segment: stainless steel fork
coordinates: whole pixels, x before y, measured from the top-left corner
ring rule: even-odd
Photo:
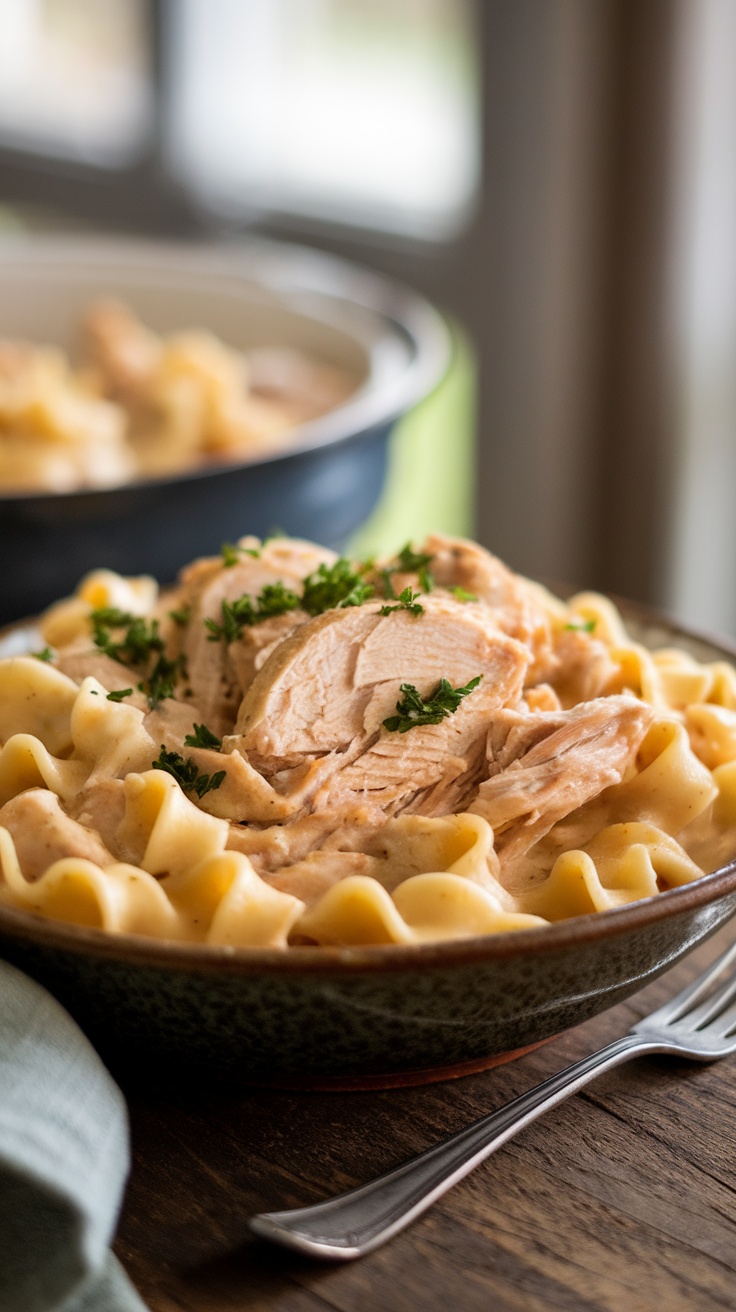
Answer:
[[[706,973],[663,1006],[636,1024],[629,1033],[561,1071],[497,1111],[484,1117],[448,1139],[371,1182],[325,1202],[300,1209],[255,1215],[249,1225],[258,1235],[309,1255],[335,1261],[349,1261],[372,1251],[406,1227],[442,1195],[525,1126],[587,1084],[599,1074],[634,1057],[647,1054],[669,1054],[705,1062],[736,1052],[736,973],[719,982],[736,959],[736,943]]]

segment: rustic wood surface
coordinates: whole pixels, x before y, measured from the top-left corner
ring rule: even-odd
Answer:
[[[510,1065],[439,1085],[363,1093],[299,1093],[157,1084],[129,1073],[123,1082],[131,1109],[134,1161],[115,1248],[152,1312],[408,1312],[562,1310],[566,1312],[701,1312],[736,1308],[736,1058],[705,1066],[664,1059],[642,1059],[606,1075],[520,1134],[390,1244],[356,1263],[334,1266],[303,1259],[250,1237],[246,1222],[253,1212],[304,1205],[367,1180],[502,1104],[565,1065],[609,1041],[686,983],[736,937],[734,923],[637,996]]]

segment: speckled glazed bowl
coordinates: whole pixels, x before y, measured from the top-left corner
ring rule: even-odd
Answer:
[[[103,1052],[119,1057],[129,1051],[146,1060],[193,1064],[209,1071],[229,1071],[261,1083],[322,1085],[433,1078],[470,1069],[494,1056],[531,1045],[585,1019],[629,995],[726,922],[736,911],[736,861],[703,879],[613,911],[571,919],[544,928],[423,946],[350,949],[237,950],[110,935],[46,920],[24,913],[0,908],[0,954],[44,983],[72,1012]],[[736,658],[736,648],[702,639],[678,627],[627,607],[627,618],[638,637],[651,645],[683,645],[700,659]]]

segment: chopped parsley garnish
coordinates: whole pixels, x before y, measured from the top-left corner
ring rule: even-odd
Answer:
[[[141,665],[146,663],[154,652],[163,652],[165,643],[160,635],[158,621],[154,619],[149,624],[145,618],[112,608],[100,608],[92,612],[90,617],[93,631],[93,640],[96,646],[113,659],[129,665]],[[113,631],[124,630],[122,639],[114,639]]]
[[[185,758],[177,752],[168,752],[163,744],[158,758],[152,762],[152,768],[162,770],[173,776],[184,792],[194,792],[201,799],[210,791],[219,788],[226,776],[226,771],[222,770],[210,775],[200,773],[191,758]]]
[[[253,599],[246,594],[232,602],[222,601],[221,606],[222,624],[210,618],[203,620],[209,632],[209,641],[224,640],[227,644],[235,641],[239,638],[243,628],[277,616],[295,609],[301,605],[301,598],[281,582],[265,585],[254,604]]]
[[[394,571],[389,568],[385,568],[380,571],[381,582],[382,581],[383,596],[388,599],[395,600],[396,594],[393,585],[391,576]]]
[[[215,620],[206,617],[204,624],[209,631],[209,641],[218,641],[222,639],[227,643],[235,641],[240,635],[241,629],[245,626],[254,623],[255,612],[252,600],[247,594],[231,602],[223,600],[221,604],[222,623],[218,624]]]
[[[458,600],[464,602],[478,602],[478,596],[466,590],[457,584],[452,589],[453,596]]]
[[[224,565],[227,568],[235,566],[239,561],[240,556],[245,555],[258,559],[261,553],[260,548],[248,548],[227,542],[222,544],[221,553]]]
[[[44,662],[49,662],[53,660],[53,652],[51,647],[47,646],[40,651],[31,653],[35,658]]]
[[[181,655],[172,659],[162,653],[157,660],[148,678],[140,688],[147,696],[150,708],[155,709],[163,699],[172,697],[179,677],[184,677],[186,672],[185,657]]]
[[[301,598],[280,581],[273,584],[265,585],[258,597],[255,622],[268,618],[274,617],[298,608],[301,604]]]
[[[304,580],[304,590],[300,605],[312,616],[316,616],[330,609],[359,606],[373,595],[373,586],[363,581],[349,560],[340,557],[332,567],[322,563],[317,570]]]
[[[566,631],[571,631],[591,633],[595,630],[598,621],[594,618],[589,620],[577,623],[573,622],[568,623],[564,626]]]
[[[442,678],[430,697],[425,702],[414,685],[404,683],[400,685],[400,690],[405,696],[396,703],[397,715],[389,717],[382,722],[388,731],[404,733],[417,726],[437,724],[457,710],[463,698],[469,695],[481,682],[482,676],[477,676],[464,687],[453,688],[447,679]]]
[[[399,594],[396,605],[385,605],[379,609],[379,615],[385,616],[395,611],[405,610],[416,617],[424,613],[424,608],[416,599],[422,594],[413,592],[412,587],[408,586]]]
[[[92,611],[91,618],[94,644],[107,655],[124,665],[145,668],[153,663],[146,676],[138,685],[139,690],[146,694],[151,709],[155,709],[163,699],[172,696],[178,679],[185,672],[185,659],[183,655],[172,659],[166,655],[164,641],[160,634],[158,621],[154,619],[150,623],[143,618],[112,608],[102,608]],[[122,637],[114,636],[122,629]]]
[[[107,700],[116,703],[122,702],[124,698],[125,698],[133,694],[133,688],[129,688],[125,689],[115,690],[107,693]]]
[[[383,582],[384,596],[390,599],[396,599],[391,576],[396,573],[417,573],[421,590],[428,593],[434,589],[434,579],[428,568],[434,558],[432,554],[414,552],[410,543],[407,543],[395,557],[395,563],[381,570],[381,577]]]
[[[222,746],[222,740],[209,730],[206,725],[194,722],[193,727],[194,733],[186,735],[184,742],[186,746],[214,749],[219,751]]]
[[[169,611],[169,617],[178,625],[183,626],[187,625],[191,617],[191,606],[185,606],[177,610],[173,610]]]
[[[398,554],[396,558],[398,562],[397,571],[404,572],[416,572],[430,565],[434,557],[430,554],[414,552],[410,543],[407,543]]]

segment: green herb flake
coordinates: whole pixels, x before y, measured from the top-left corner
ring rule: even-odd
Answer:
[[[95,645],[114,660],[127,666],[149,668],[145,679],[138,683],[137,688],[146,694],[151,709],[155,709],[163,699],[173,696],[177,680],[184,674],[186,662],[183,654],[173,659],[167,656],[157,620],[148,621],[144,618],[112,608],[99,608],[90,615]]]
[[[313,617],[331,609],[358,606],[373,596],[374,588],[369,584],[364,582],[349,560],[340,557],[332,567],[322,563],[317,570],[305,579],[301,606]]]
[[[301,598],[281,582],[265,585],[254,604],[252,598],[246,594],[232,602],[225,601],[221,603],[221,624],[210,618],[204,620],[205,627],[209,630],[209,641],[222,641],[229,643],[236,641],[240,636],[243,628],[294,610],[301,605]]]
[[[93,641],[98,648],[115,660],[128,665],[144,665],[154,653],[164,651],[164,642],[160,634],[158,621],[154,619],[149,623],[145,618],[120,611],[114,608],[102,608],[93,611],[90,617],[93,631]],[[118,639],[113,636],[118,630],[124,630],[122,637]]]
[[[297,608],[301,605],[301,598],[280,581],[276,583],[265,585],[257,599],[255,622],[281,615]]]
[[[399,595],[397,605],[386,605],[380,608],[379,615],[384,616],[388,615],[394,611],[405,610],[415,617],[424,613],[424,608],[416,599],[422,594],[413,591],[411,587],[407,586]]]
[[[31,653],[32,656],[41,661],[45,662],[49,662],[53,660],[53,656],[54,654],[50,646],[46,646],[40,651]]]
[[[394,563],[380,570],[384,597],[393,600],[397,598],[395,593],[391,576],[397,573],[416,573],[421,590],[426,593],[430,593],[436,584],[428,567],[434,558],[432,554],[414,552],[409,542],[401,550],[394,559]]]
[[[191,606],[185,606],[177,610],[172,610],[168,612],[170,619],[178,625],[183,627],[187,625],[191,617]]]
[[[478,596],[457,585],[452,588],[452,594],[458,601],[465,602],[478,602]]]
[[[180,677],[185,677],[186,671],[185,657],[181,655],[173,659],[161,654],[155,664],[144,686],[150,709],[155,709],[163,699],[172,697],[177,683]]]
[[[414,552],[410,543],[407,543],[398,554],[396,558],[398,563],[394,572],[416,572],[429,566],[434,558],[433,554],[419,553]]]
[[[209,730],[206,725],[194,722],[193,727],[194,733],[186,735],[184,742],[187,746],[220,750],[222,746],[222,740]]]
[[[384,568],[380,572],[383,596],[390,600],[396,600],[396,595],[392,580],[392,570],[388,568]]]
[[[232,602],[223,600],[221,604],[222,623],[218,624],[215,620],[208,618],[204,620],[204,625],[209,631],[209,641],[216,641],[223,640],[227,643],[235,641],[240,635],[242,628],[255,622],[255,611],[251,597],[246,594]]]
[[[243,547],[237,544],[225,542],[221,547],[221,554],[225,568],[230,568],[238,564],[241,556],[245,555],[256,559],[260,558],[261,552],[261,548],[253,548]]]
[[[133,689],[131,688],[115,690],[108,693],[106,699],[114,703],[121,703],[123,699],[133,694]]]
[[[578,622],[580,623],[572,622],[568,623],[564,626],[566,631],[582,632],[591,633],[595,630],[598,621],[594,618],[589,620]]]
[[[382,724],[388,731],[404,733],[417,726],[437,724],[457,710],[463,698],[469,695],[481,682],[482,676],[477,676],[464,687],[453,688],[447,679],[442,678],[428,700],[424,701],[415,686],[410,684],[400,684],[400,691],[405,695],[396,704],[397,715],[385,719]]]
[[[184,792],[194,792],[201,799],[210,791],[219,788],[226,776],[226,771],[222,770],[210,775],[199,773],[195,764],[190,758],[185,758],[179,753],[166,751],[165,747],[162,743],[159,757],[151,763],[153,769],[163,770],[173,776]]]

